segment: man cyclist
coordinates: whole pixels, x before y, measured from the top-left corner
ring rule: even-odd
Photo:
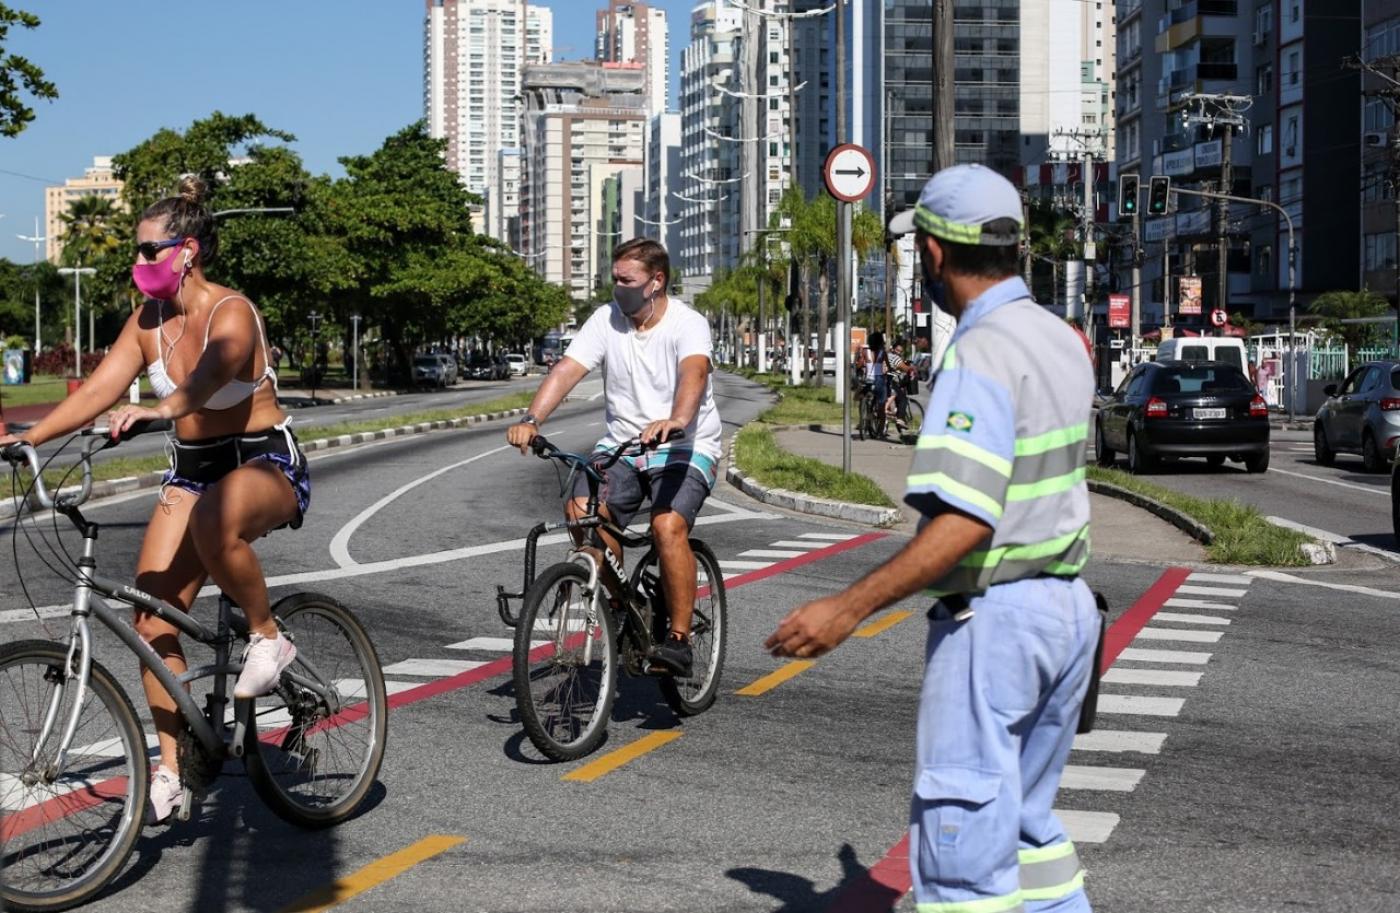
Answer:
[[[603,511],[617,526],[625,528],[648,496],[651,501],[650,527],[658,554],[664,592],[671,612],[669,634],[652,655],[653,666],[683,678],[690,675],[692,666],[690,631],[698,568],[688,538],[698,513],[715,482],[722,430],[711,387],[712,344],[708,319],[665,292],[670,280],[669,255],[659,243],[640,237],[616,247],[613,256],[614,301],[592,313],[535,394],[526,416],[507,431],[508,442],[525,453],[539,428],[583,377],[599,367],[603,370],[606,432],[596,449],[612,449],[637,436],[649,448],[610,467],[602,491]],[[586,513],[587,482],[579,476],[565,513],[572,521]],[[600,533],[612,552],[621,557],[621,544]],[[667,438],[678,430],[684,436],[668,444]]]

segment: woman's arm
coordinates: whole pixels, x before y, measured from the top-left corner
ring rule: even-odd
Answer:
[[[240,299],[231,300],[216,310],[210,319],[207,344],[194,369],[176,391],[164,400],[155,410],[163,418],[178,419],[196,412],[220,389],[232,380],[251,357],[257,340],[261,338],[255,321],[259,319],[251,305]]]
[[[75,393],[67,397],[51,412],[22,435],[23,439],[36,446],[74,431],[92,422],[126,392],[146,363],[139,342],[139,322],[141,309],[137,309],[129,318],[115,343],[92,374]]]

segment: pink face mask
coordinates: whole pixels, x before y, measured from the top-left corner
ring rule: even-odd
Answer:
[[[172,257],[157,263],[135,263],[132,267],[132,279],[139,291],[148,298],[168,301],[175,300],[187,269],[182,260],[175,260],[182,264],[177,271],[171,271],[172,259],[186,256],[177,248]]]

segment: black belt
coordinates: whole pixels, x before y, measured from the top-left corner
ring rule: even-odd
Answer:
[[[951,594],[940,598],[938,603],[928,611],[928,617],[933,618],[940,605],[944,607],[954,616],[960,615],[968,610],[973,596],[966,594]],[[1008,581],[1004,583],[1013,583],[1021,580],[1040,579],[1051,579],[1072,582],[1079,579],[1079,575],[1062,575],[1042,572],[1025,578],[1020,578],[1015,581]]]

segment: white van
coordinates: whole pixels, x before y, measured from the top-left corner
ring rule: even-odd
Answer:
[[[1246,372],[1247,355],[1243,339],[1236,337],[1175,337],[1161,342],[1157,350],[1156,361],[1218,361],[1231,364]]]

